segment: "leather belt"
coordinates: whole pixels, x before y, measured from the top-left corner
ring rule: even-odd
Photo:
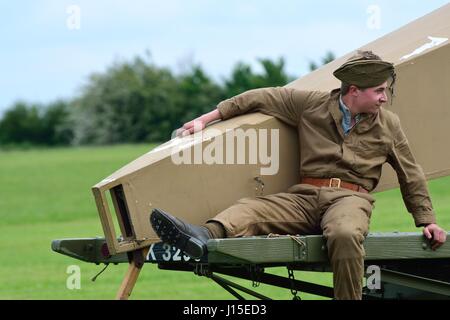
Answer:
[[[308,184],[320,187],[332,187],[343,188],[358,192],[366,193],[370,192],[360,186],[359,185],[343,181],[341,179],[337,178],[320,178],[302,177],[300,183]]]

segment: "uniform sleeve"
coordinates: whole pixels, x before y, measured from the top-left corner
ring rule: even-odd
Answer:
[[[298,90],[290,88],[280,87],[274,87],[272,88],[265,88],[249,90],[232,98],[222,101],[217,107],[223,120],[246,113],[258,111],[265,114],[271,115],[292,126],[297,126],[303,109],[311,92]]]
[[[436,219],[428,189],[426,180],[422,168],[417,163],[411,151],[406,137],[401,127],[400,120],[395,115],[394,134],[394,142],[392,147],[388,156],[388,161],[395,171],[396,171],[403,199],[406,207],[413,217],[417,227],[432,223],[436,223]]]

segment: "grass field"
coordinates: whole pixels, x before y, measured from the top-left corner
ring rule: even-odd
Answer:
[[[104,236],[91,191],[92,186],[122,166],[151,149],[152,145],[122,145],[110,147],[67,148],[46,150],[0,151],[0,262],[0,299],[113,299],[127,268],[125,264],[110,266],[94,283],[90,279],[104,267],[92,265],[54,253],[50,248],[51,240],[63,238]],[[234,299],[231,295],[209,279],[189,273],[158,270],[155,265],[146,264],[133,291],[132,299]],[[412,218],[405,209],[398,189],[376,194],[377,201],[375,210],[372,216],[371,231],[421,231],[414,227]],[[450,229],[450,177],[430,181],[429,186],[439,223],[446,229]],[[79,265],[81,272],[81,289],[69,290],[66,286],[67,268],[72,265]],[[332,274],[295,272],[296,278],[328,285],[332,284]],[[261,284],[257,291],[277,299],[291,299],[290,291]],[[274,269],[272,273],[287,276],[286,268]],[[317,297],[301,293],[302,298],[312,299]],[[249,287],[250,281],[235,281]]]

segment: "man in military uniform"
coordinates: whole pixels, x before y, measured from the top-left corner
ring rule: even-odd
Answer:
[[[241,114],[258,111],[271,115],[297,128],[299,137],[301,181],[283,193],[242,199],[201,226],[191,225],[159,209],[154,209],[150,218],[152,226],[161,239],[179,248],[195,259],[206,253],[206,243],[208,239],[260,235],[272,233],[283,234],[323,234],[326,240],[333,273],[335,299],[361,299],[364,270],[364,251],[363,242],[368,233],[371,214],[375,200],[370,193],[377,185],[381,175],[382,165],[387,161],[396,171],[405,205],[413,217],[417,227],[424,227],[423,234],[432,241],[432,248],[436,249],[446,241],[446,232],[437,225],[424,174],[412,155],[407,139],[401,128],[398,116],[381,106],[388,101],[387,90],[393,92],[395,77],[394,66],[369,51],[359,51],[333,73],[342,83],[341,88],[329,92],[305,91],[282,87],[251,90],[219,103],[217,109],[186,124],[179,131],[180,135],[192,134],[196,130],[204,128],[209,122],[219,119],[225,120]]]

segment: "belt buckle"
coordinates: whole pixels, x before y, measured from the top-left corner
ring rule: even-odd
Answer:
[[[335,187],[340,188],[341,186],[341,179],[339,178],[331,178],[329,183],[329,187]],[[336,184],[338,185],[334,185],[334,182],[338,183]]]

